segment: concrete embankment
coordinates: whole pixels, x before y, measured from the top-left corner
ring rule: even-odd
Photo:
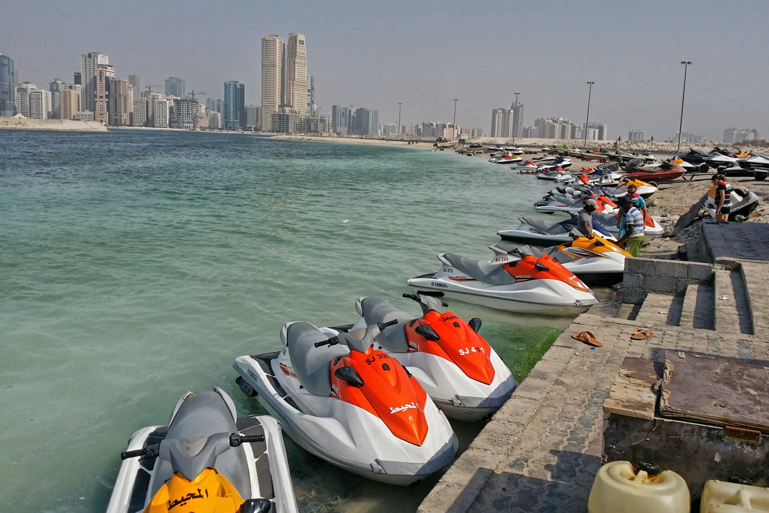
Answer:
[[[0,117],[0,129],[25,130],[64,131],[99,132],[107,132],[107,128],[100,123],[93,121],[47,119],[43,120],[20,117]]]

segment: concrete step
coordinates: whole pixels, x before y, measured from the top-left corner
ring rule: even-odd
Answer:
[[[740,267],[741,275],[745,289],[745,298],[748,308],[749,319],[753,330],[755,334],[764,338],[769,338],[769,316],[765,316],[765,312],[769,311],[769,266],[764,263],[743,262]]]
[[[700,284],[689,284],[685,290],[683,303],[678,325],[683,327],[690,328],[694,327],[694,320],[698,291]]]
[[[742,274],[741,269],[738,267],[731,270],[715,270],[715,327],[720,331],[735,333],[752,334],[753,332],[748,303],[747,291]]]
[[[712,283],[708,282],[703,282],[697,285],[691,286],[696,288],[691,292],[695,292],[689,300],[694,302],[687,304],[687,300],[685,299],[683,312],[687,312],[692,308],[692,322],[691,327],[699,329],[715,330],[715,320],[714,287]],[[680,325],[684,327],[683,318],[684,313],[682,313],[682,320]],[[687,288],[687,297],[691,289]]]
[[[666,325],[673,320],[669,319],[671,311],[671,307],[676,299],[676,295],[655,293],[649,292],[646,297],[635,320],[645,325]]]

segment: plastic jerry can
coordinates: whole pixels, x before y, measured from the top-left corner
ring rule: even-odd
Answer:
[[[690,494],[684,479],[673,471],[659,472],[659,466],[651,463],[639,463],[637,470],[628,461],[616,461],[604,465],[599,469],[592,487],[588,504],[589,513],[690,513]]]
[[[720,513],[769,512],[769,489],[765,488],[730,482],[724,482],[716,480],[709,480],[705,484],[701,499],[700,513]]]

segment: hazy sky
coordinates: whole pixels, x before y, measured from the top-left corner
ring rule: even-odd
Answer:
[[[659,141],[678,131],[683,77],[682,60],[694,61],[688,72],[684,130],[720,140],[724,127],[755,128],[765,137],[769,135],[769,0],[693,1],[647,0],[523,1],[382,1],[132,0],[121,2],[86,0],[4,0],[0,2],[0,52],[13,58],[22,80],[46,87],[55,76],[71,83],[73,72],[80,69],[80,54],[94,50],[108,55],[118,77],[139,74],[142,84],[162,84],[169,75],[185,78],[188,90],[207,91],[202,97],[222,98],[224,80],[245,82],[247,104],[260,104],[260,37],[271,34],[303,33],[307,40],[308,70],[316,79],[316,102],[329,114],[333,103],[379,109],[381,123],[397,122],[399,101],[403,103],[402,123],[453,120],[453,98],[458,98],[457,124],[490,130],[491,109],[511,105],[516,91],[525,107],[524,124],[528,126],[538,117],[566,117],[579,124],[585,121],[589,81],[594,81],[590,119],[607,123],[611,139],[626,138],[629,128],[640,128]]]

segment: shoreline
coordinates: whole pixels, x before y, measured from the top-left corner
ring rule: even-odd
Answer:
[[[85,132],[107,132],[108,128],[98,122],[92,121],[49,119],[40,120],[21,117],[0,117],[0,129],[11,130],[27,130],[50,131]]]

